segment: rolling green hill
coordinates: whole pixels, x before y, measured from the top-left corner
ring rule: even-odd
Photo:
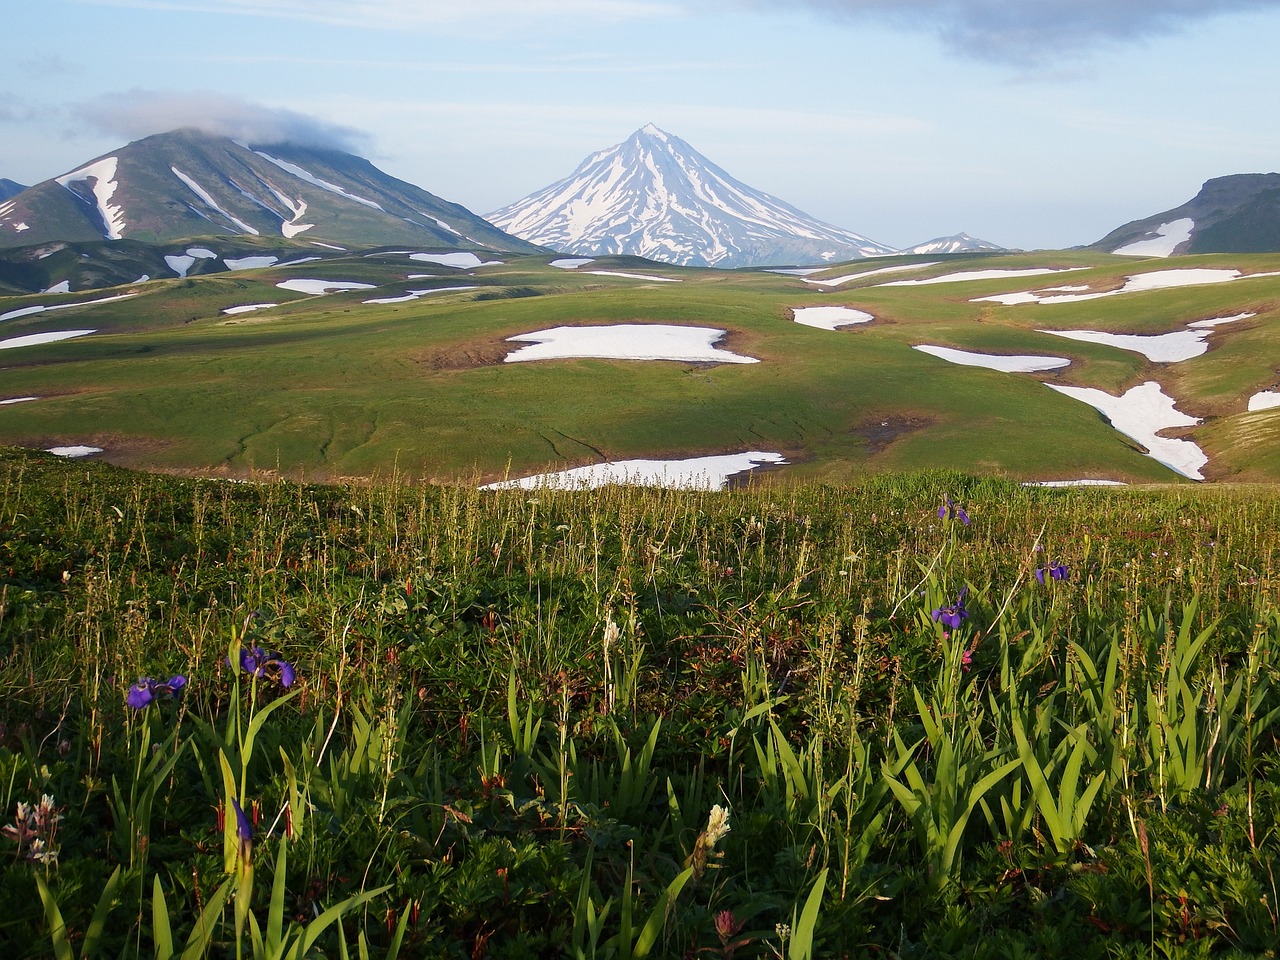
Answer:
[[[35,447],[93,445],[111,462],[145,469],[243,477],[276,472],[318,480],[402,471],[417,479],[487,481],[591,463],[765,450],[785,454],[784,476],[845,482],[868,472],[939,467],[1041,481],[1106,480],[1143,483],[1178,481],[1196,470],[1178,472],[1146,453],[1147,445],[1118,431],[1096,407],[1045,385],[1094,389],[1116,397],[1150,382],[1198,424],[1162,431],[1158,441],[1192,440],[1208,459],[1200,472],[1209,481],[1280,480],[1280,409],[1248,409],[1280,389],[1279,256],[1241,255],[1183,257],[1175,264],[1081,251],[857,261],[806,277],[769,272],[686,269],[629,258],[604,258],[566,270],[548,256],[476,256],[459,267],[433,261],[422,251],[325,251],[323,261],[149,281],[89,292],[0,297],[0,402],[0,436],[0,442]],[[619,325],[699,326],[727,331],[718,345],[758,364],[579,358],[507,364],[511,337],[554,328]],[[1047,331],[1200,338],[1206,352],[1174,363],[1110,344],[1069,339]],[[1040,372],[1013,373],[953,363],[913,348],[920,345],[986,354],[1061,358],[1070,365]],[[793,322],[795,308],[852,307],[875,319],[833,330]],[[278,284],[321,279],[369,285],[319,296]],[[1057,301],[1008,303],[984,298],[1034,292]],[[94,331],[55,343],[17,339],[82,330]],[[1133,288],[1130,275],[1175,282],[1162,289]],[[900,284],[950,275],[947,282]]]

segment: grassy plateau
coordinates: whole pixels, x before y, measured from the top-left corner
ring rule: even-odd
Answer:
[[[0,453],[0,803],[5,811],[0,932],[8,957],[405,957],[1166,958],[1275,956],[1280,936],[1280,579],[1280,491],[1229,485],[1050,490],[951,471],[879,474],[844,484],[766,482],[721,494],[635,489],[515,492],[405,483],[400,475],[326,486],[147,475],[8,448]],[[197,341],[243,337],[236,367],[283,371],[266,340],[300,327],[359,341],[350,321],[328,313],[249,329],[208,323],[154,332],[155,361],[197,369]],[[741,336],[762,354],[799,349],[800,339],[765,305]],[[778,300],[766,278],[707,280],[710,302]],[[361,312],[381,327],[436,323],[435,349],[460,340],[461,319]],[[467,307],[500,332],[521,327],[525,301]],[[84,347],[127,354],[124,333]],[[368,362],[347,347],[312,363]],[[81,357],[72,380],[112,369]],[[496,412],[546,387],[523,385]],[[123,381],[96,394],[108,410]]]
[[[298,245],[296,253],[323,260],[130,284],[93,291],[0,297],[0,340],[62,330],[94,330],[77,339],[0,349],[0,399],[39,398],[0,406],[0,441],[33,448],[91,444],[118,466],[245,478],[269,470],[297,479],[329,480],[400,470],[415,478],[493,480],[600,461],[769,450],[787,455],[789,478],[841,481],[880,471],[952,469],[1031,480],[1103,479],[1168,483],[1180,477],[1118,431],[1093,407],[1045,387],[1045,383],[1095,388],[1115,395],[1152,380],[1197,424],[1169,434],[1194,441],[1209,455],[1205,478],[1243,482],[1280,480],[1280,412],[1247,410],[1251,396],[1280,388],[1279,256],[1213,255],[1146,260],[1079,251],[873,260],[833,267],[806,278],[763,271],[691,270],[626,258],[603,258],[573,270],[552,267],[550,257],[493,257],[505,261],[463,270],[410,258],[407,252],[339,252]],[[752,365],[576,359],[503,363],[515,346],[506,338],[552,327],[623,323],[700,325],[727,331],[721,346],[761,361]],[[1151,336],[1188,330],[1188,323],[1244,315],[1208,334],[1208,352],[1180,362],[1154,362],[1131,350],[1055,336],[1049,330],[1083,330]],[[1142,291],[1077,302],[1001,304],[983,297],[1063,287],[1093,293],[1118,290],[1129,276],[1172,270],[1239,271],[1244,279]],[[952,364],[912,348],[922,344],[986,353],[1061,357],[1071,365],[1043,373],[1012,373]],[[831,331],[792,322],[794,308],[843,305],[871,314],[874,321]],[[278,288],[282,281],[317,278],[364,283],[374,288],[316,296]],[[884,286],[968,271],[1036,269],[1068,271],[1034,276],[997,275],[960,282]],[[825,286],[815,282],[890,267],[900,269]],[[436,292],[398,304],[365,303],[426,289]],[[264,303],[277,306],[229,315],[226,309]]]

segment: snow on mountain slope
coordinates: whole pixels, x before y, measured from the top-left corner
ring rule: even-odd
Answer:
[[[292,239],[305,232],[319,240],[360,245],[411,244],[429,249],[442,246],[533,253],[541,250],[503,232],[464,208],[381,171],[366,159],[340,151],[285,143],[252,146],[189,128],[140,139],[54,179],[35,185],[0,203],[0,248],[51,242],[81,242],[128,239],[162,243],[199,236],[254,236]]]
[[[57,182],[81,200],[95,205],[105,231],[105,239],[120,240],[127,225],[124,219],[122,206],[109,203],[119,186],[116,180],[118,159],[112,156],[103,158],[77,170],[57,178]]]
[[[627,141],[587,157],[571,176],[488,215],[486,219],[510,233],[559,252],[586,255],[627,254],[680,265],[735,267],[777,264],[831,262],[892,253],[892,249],[860,235],[817,220],[778,199],[741,183],[680,139],[650,124],[635,132]]]
[[[961,233],[952,236],[937,238],[900,251],[902,253],[929,255],[962,253],[967,252],[998,252],[1006,249],[990,242],[972,237],[965,233]]]

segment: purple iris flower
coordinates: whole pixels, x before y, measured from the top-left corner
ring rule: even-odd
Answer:
[[[931,612],[932,619],[946,626],[952,630],[958,629],[964,619],[969,618],[964,602],[968,587],[962,589],[955,604],[936,609]]]
[[[253,829],[249,819],[235,798],[231,799],[236,817],[240,856],[244,862],[248,861],[252,849]]]
[[[160,699],[172,699],[187,683],[186,677],[181,675],[175,675],[166,680],[157,680],[150,678],[142,678],[135,684],[130,687],[126,696],[126,702],[128,706],[136,710],[141,710],[155,700]]]
[[[1064,563],[1055,563],[1046,568],[1037,568],[1035,572],[1036,577],[1039,583],[1043,585],[1046,581],[1046,573],[1051,580],[1066,580],[1068,576],[1068,569]]]
[[[957,505],[952,498],[946,497],[943,504],[939,507],[938,512],[939,519],[948,520],[958,520],[966,526],[970,525],[970,518],[965,510]]]
[[[247,648],[241,648],[240,665],[242,670],[257,677],[272,677],[277,679],[283,687],[288,688],[293,685],[295,678],[295,668],[290,662],[282,658],[279,653],[266,651],[263,647],[255,645]]]

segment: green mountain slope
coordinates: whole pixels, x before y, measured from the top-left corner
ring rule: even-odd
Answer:
[[[502,232],[466,209],[380,171],[365,159],[343,152],[285,145],[252,146],[191,130],[179,130],[138,140],[63,175],[27,189],[0,205],[0,247],[124,238],[156,243],[209,235],[273,237],[340,246],[387,244],[436,245],[530,253],[540,249]]]

